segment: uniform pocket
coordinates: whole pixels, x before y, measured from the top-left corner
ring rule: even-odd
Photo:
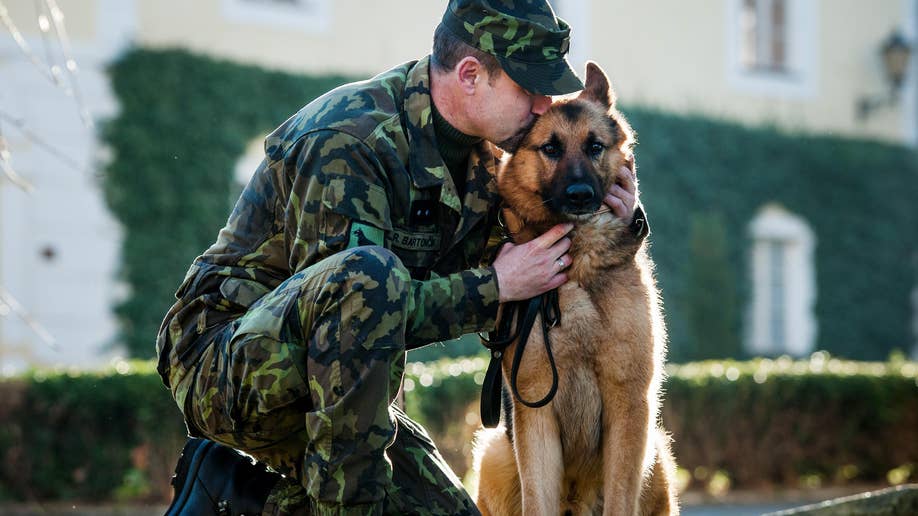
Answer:
[[[236,328],[234,332],[234,342],[241,335],[253,335],[265,337],[278,341],[292,340],[286,329],[289,323],[288,317],[295,316],[291,315],[300,294],[299,284],[289,281],[281,285],[278,289],[260,297],[250,305],[244,315],[236,321]]]
[[[228,277],[221,282],[219,289],[224,298],[239,305],[244,308],[249,308],[262,297],[271,291],[270,288],[256,281],[233,277]]]
[[[384,188],[367,182],[357,177],[344,175],[330,175],[323,191],[322,203],[327,210],[345,216],[352,220],[364,222],[389,232],[392,228],[388,197]]]
[[[387,233],[392,231],[391,216],[388,197],[383,188],[352,176],[334,175],[329,177],[322,193],[322,205],[319,220],[320,239],[330,248],[339,249],[364,245],[377,245],[386,247]]]

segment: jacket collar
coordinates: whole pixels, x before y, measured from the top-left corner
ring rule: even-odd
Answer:
[[[438,151],[431,106],[432,100],[430,88],[430,56],[418,61],[409,71],[405,88],[404,111],[409,147],[409,172],[415,187],[422,188],[441,186],[440,202],[459,214],[463,220],[457,233],[464,233],[465,225],[477,222],[497,200],[496,181],[496,160],[492,153],[490,143],[480,142],[469,156],[465,200],[460,199],[447,168]]]

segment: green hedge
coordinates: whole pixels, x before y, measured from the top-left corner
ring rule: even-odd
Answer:
[[[751,128],[694,116],[678,116],[626,106],[625,111],[639,135],[638,158],[643,196],[651,221],[654,256],[666,305],[673,361],[682,361],[728,354],[736,356],[742,330],[743,307],[749,298],[747,226],[761,205],[774,200],[805,219],[816,234],[816,315],[819,321],[817,348],[851,358],[880,360],[895,348],[904,349],[912,342],[910,293],[918,276],[911,256],[918,252],[918,209],[918,158],[912,149],[870,141],[783,133],[770,128]],[[117,307],[122,339],[134,357],[152,357],[155,332],[190,261],[212,243],[230,210],[232,169],[250,140],[271,130],[304,104],[347,78],[295,76],[193,55],[183,51],[134,49],[122,56],[109,70],[122,111],[105,126],[102,136],[114,155],[105,172],[104,184],[109,206],[125,228],[121,272],[131,294]],[[709,242],[719,247],[715,256],[706,251]],[[716,228],[698,227],[706,222],[716,221]]]
[[[885,363],[853,363],[831,358],[825,353],[816,353],[809,361],[763,360],[748,362],[710,362],[671,367],[671,377],[667,382],[663,418],[665,426],[676,438],[674,449],[679,462],[695,474],[696,480],[710,481],[708,474],[721,471],[738,486],[749,487],[798,485],[802,487],[852,481],[872,482],[901,479],[893,470],[904,467],[914,481],[918,476],[918,363],[895,360]]]
[[[741,362],[704,362],[671,367],[666,385],[663,422],[674,438],[674,448],[685,486],[717,492],[730,488],[797,487],[848,483],[900,483],[918,479],[918,363],[895,360],[883,363],[845,362],[819,352],[806,362],[787,359]],[[65,500],[167,500],[171,494],[168,481],[184,440],[184,427],[177,409],[149,362],[120,363],[110,372],[77,374],[38,372],[0,382],[0,500],[34,501]],[[405,370],[405,410],[429,429],[444,456],[460,475],[469,468],[472,436],[479,425],[478,400],[487,360],[479,357],[410,364]]]
[[[673,449],[687,486],[716,492],[727,488],[806,487],[853,482],[878,483],[918,480],[918,363],[896,359],[883,363],[843,361],[820,351],[807,360],[794,361],[787,357],[746,361],[712,361],[669,366],[662,414],[664,426],[674,437]],[[479,358],[410,364],[406,376],[407,412],[425,423],[437,438],[442,452],[458,472],[470,467],[470,445],[467,439],[478,425],[478,396],[487,360]]]
[[[218,231],[223,225],[239,192],[232,183],[234,166],[251,140],[271,131],[307,102],[347,80],[339,76],[309,78],[249,67],[197,56],[178,50],[131,50],[109,68],[113,89],[121,107],[118,116],[103,126],[102,137],[112,151],[113,159],[106,167],[103,184],[108,205],[125,229],[120,274],[130,287],[129,297],[115,308],[120,321],[121,339],[133,357],[148,358],[154,354],[153,340],[164,315],[174,300],[174,293],[192,260],[214,242]]]
[[[168,482],[179,451],[184,443],[184,426],[177,409],[150,363],[121,362],[112,370],[99,373],[34,372],[22,378],[4,380],[0,385],[0,499],[33,501],[56,500],[108,500],[117,499],[162,500],[172,496]]]

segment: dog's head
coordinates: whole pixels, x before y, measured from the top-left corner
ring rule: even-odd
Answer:
[[[506,155],[498,174],[498,188],[505,201],[526,223],[543,225],[587,219],[602,206],[605,194],[618,179],[619,169],[624,165],[633,167],[632,147],[634,143],[633,133],[626,120],[615,108],[615,95],[605,74],[597,64],[589,62],[586,69],[585,87],[576,97],[560,99],[538,118],[512,154]]]

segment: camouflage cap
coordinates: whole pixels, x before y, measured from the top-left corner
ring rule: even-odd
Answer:
[[[557,95],[569,93],[582,89],[584,85],[572,69],[566,58],[569,47],[570,28],[564,20],[557,18],[546,0],[450,0],[441,22],[449,31],[466,43],[495,56],[506,73],[523,88],[534,94]]]

